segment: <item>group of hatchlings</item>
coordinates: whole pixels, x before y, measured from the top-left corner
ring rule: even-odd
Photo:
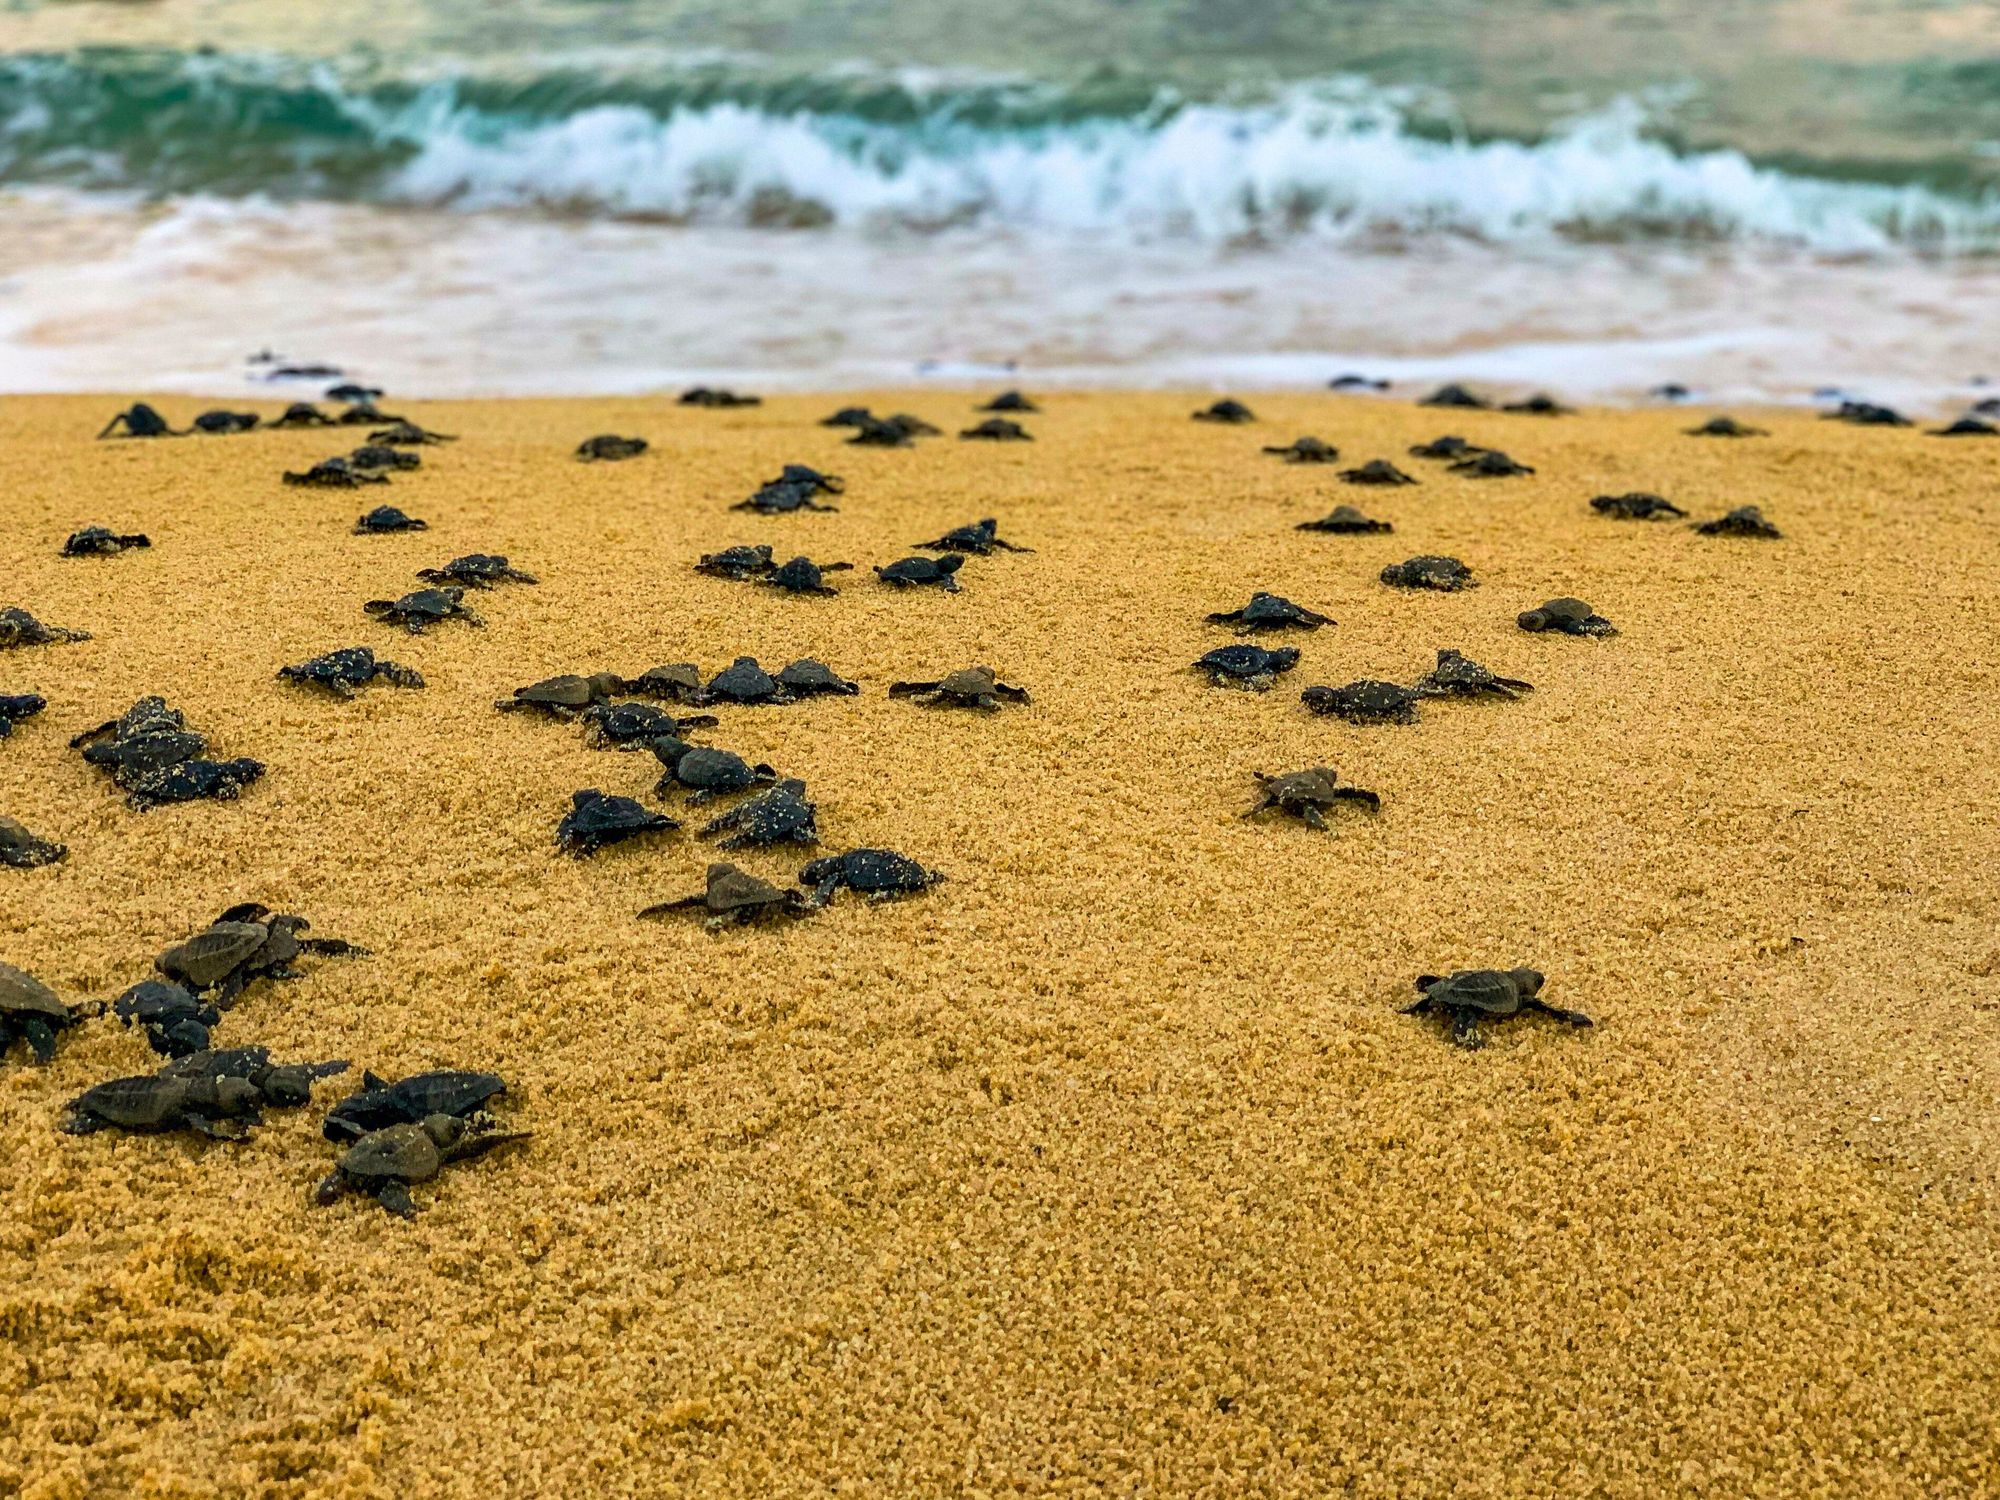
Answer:
[[[291,978],[299,956],[362,954],[348,943],[304,937],[305,919],[253,905],[237,907],[155,960],[159,974],[106,1005],[72,1007],[24,971],[0,963],[0,1054],[20,1043],[40,1062],[53,1057],[57,1032],[109,1009],[169,1059],[157,1072],[101,1082],[71,1101],[62,1124],[68,1132],[189,1130],[218,1139],[241,1139],[268,1108],[304,1106],[317,1080],[345,1071],[347,1062],[275,1065],[264,1047],[212,1048],[210,1030],[252,981]],[[690,805],[756,792],[698,830],[727,850],[818,844],[816,813],[803,781],[686,737],[719,722],[700,708],[774,704],[861,691],[821,662],[801,658],[772,674],[746,656],[709,677],[685,662],[623,674],[564,674],[516,689],[497,708],[580,722],[593,747],[650,752],[662,767],[656,796],[685,792]],[[390,1083],[364,1072],[362,1088],[330,1110],[323,1133],[342,1153],[315,1195],[321,1203],[357,1189],[399,1215],[414,1212],[409,1185],[434,1178],[444,1165],[526,1140],[488,1110],[506,1086],[491,1072],[437,1071]],[[206,740],[160,699],[150,698],[73,742],[139,806],[238,795],[265,770],[254,759],[206,760]],[[878,900],[922,891],[943,877],[892,849],[857,848],[806,863],[795,888],[780,887],[722,860],[709,865],[704,890],[644,908],[642,918],[692,913],[714,927],[809,914],[844,886]],[[1305,708],[1356,723],[1411,723],[1425,699],[1516,699],[1532,688],[1448,648],[1410,685],[1371,679],[1302,691]],[[375,391],[330,391],[348,407],[338,418],[296,403],[270,427],[368,426],[368,444],[283,478],[290,485],[346,489],[387,483],[389,473],[420,468],[417,449],[454,440],[374,408]],[[1480,1022],[1534,1010],[1579,1027],[1589,1018],[1542,1002],[1543,975],[1516,968],[1420,976],[1411,1013],[1441,1015],[1458,1045],[1482,1046]],[[418,574],[424,588],[362,606],[367,615],[417,634],[449,620],[479,626],[465,592],[538,581],[500,554],[469,554]],[[990,517],[917,545],[920,553],[874,570],[886,585],[956,592],[965,558],[1032,550],[1002,538]],[[635,798],[580,790],[557,827],[557,846],[582,858],[614,843],[681,826]],[[1378,810],[1381,798],[1322,766],[1256,778],[1263,795],[1244,817],[1277,810],[1322,830],[1338,805]],[[833,595],[825,576],[852,567],[799,556],[779,563],[768,546],[737,545],[700,557],[698,572],[804,595]],[[421,689],[417,670],[352,645],[282,669],[281,679],[346,698],[373,682]],[[990,713],[1031,699],[983,664],[888,687],[889,696]],[[1194,666],[1216,684],[1263,691],[1299,663],[1300,651],[1239,642],[1205,653]],[[791,463],[733,508],[768,515],[832,509],[841,479]],[[1261,591],[1240,608],[1206,616],[1242,635],[1321,628],[1328,617]],[[847,408],[826,419],[864,445],[901,447],[938,430],[914,417]],[[1534,473],[1501,453],[1446,436],[1409,450],[1474,479]],[[1519,615],[1522,630],[1604,638],[1617,631],[1584,601],[1563,596]],[[1469,567],[1455,558],[1421,555],[1381,571],[1390,587],[1454,591],[1478,586]],[[60,859],[66,850],[0,818],[0,863],[26,868]],[[11,607],[0,611],[0,647],[89,639]],[[1686,514],[1658,495],[1598,496],[1592,508],[1615,519],[1656,520]],[[65,556],[106,556],[151,545],[148,538],[90,526],[67,539]],[[1344,504],[1298,530],[1333,535],[1388,534],[1394,526]],[[1775,537],[1780,534],[1749,505],[1695,528],[1709,535]],[[614,462],[644,455],[646,440],[605,434],[579,445],[579,461]],[[134,405],[106,429],[135,437],[179,436],[152,407]],[[385,504],[359,518],[357,534],[426,530],[425,522]],[[1339,473],[1351,485],[1400,486],[1419,482],[1380,458]],[[1338,462],[1334,446],[1308,436],[1266,451],[1301,465]],[[0,738],[47,706],[37,694],[0,695]],[[260,425],[254,413],[207,412],[193,420],[196,433],[245,432]],[[967,440],[1028,441],[1031,433],[996,415],[960,434]],[[755,404],[756,398],[697,387],[682,404],[722,408]],[[1221,401],[1194,416],[1225,425],[1255,420],[1241,402]],[[1038,408],[1020,392],[1006,392],[980,410],[1018,415]],[[1452,408],[1485,404],[1450,386],[1424,403]],[[1757,432],[1718,418],[1697,436],[1756,436]],[[1539,396],[1509,409],[1553,415],[1563,408]]]

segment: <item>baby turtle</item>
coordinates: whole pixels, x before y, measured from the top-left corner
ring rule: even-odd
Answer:
[[[1032,441],[1032,434],[1015,421],[999,417],[993,417],[961,431],[959,435],[961,440]]]
[[[395,447],[438,445],[455,441],[455,436],[429,430],[405,420],[399,420],[368,435],[368,444]]]
[[[1376,458],[1359,467],[1341,471],[1339,477],[1346,483],[1360,485],[1380,485],[1384,486],[1411,485],[1420,482],[1386,460]]]
[[[1491,408],[1492,402],[1455,383],[1444,385],[1418,401],[1418,405],[1427,407],[1483,410]]]
[[[626,460],[644,454],[650,446],[646,439],[605,434],[591,437],[579,444],[575,456],[580,461],[589,462]]]
[[[783,466],[779,475],[773,479],[764,481],[760,488],[780,486],[803,486],[812,491],[837,495],[844,492],[845,484],[841,476],[826,474],[809,465],[788,463]]]
[[[704,554],[695,565],[695,571],[741,582],[773,572],[772,549],[768,545],[739,545],[711,554]]]
[[[1655,398],[1670,402],[1678,402],[1688,400],[1693,394],[1692,389],[1678,382],[1667,382],[1651,388],[1648,394]]]
[[[409,1191],[411,1184],[430,1181],[450,1162],[468,1160],[529,1139],[529,1133],[483,1129],[455,1115],[438,1114],[426,1117],[421,1123],[392,1125],[364,1136],[343,1151],[334,1169],[315,1189],[314,1202],[327,1207],[349,1190],[371,1196],[390,1214],[412,1219],[418,1211]]]
[[[42,713],[47,707],[46,699],[37,693],[10,695],[0,693],[0,741],[10,737],[17,723]]]
[[[893,413],[883,421],[899,428],[912,437],[941,435],[941,429],[930,423],[907,412]]]
[[[1842,400],[1834,411],[1821,414],[1823,420],[1837,420],[1856,425],[1874,426],[1907,427],[1913,425],[1908,419],[1892,408],[1868,402]]]
[[[792,593],[825,596],[836,596],[839,591],[825,584],[822,575],[829,572],[852,570],[853,565],[845,562],[817,564],[807,557],[799,556],[778,567],[759,581],[766,585],[779,588]]]
[[[533,585],[540,581],[534,576],[511,566],[505,555],[469,554],[453,559],[441,567],[419,570],[417,577],[433,584],[458,584],[480,589],[489,589],[502,581]]]
[[[368,951],[344,940],[301,937],[311,924],[303,915],[274,912],[259,902],[232,906],[194,936],[161,952],[154,961],[155,969],[168,980],[196,994],[213,991],[216,1005],[227,1011],[241,992],[257,979],[287,980],[300,977],[293,964],[300,956],[363,957]]]
[[[820,421],[819,425],[827,427],[838,427],[857,428],[868,422],[877,420],[867,407],[844,407]]]
[[[681,719],[650,704],[624,702],[620,703],[593,703],[582,711],[588,742],[599,749],[607,746],[623,751],[643,749],[651,741],[665,737],[678,739],[685,731],[716,726],[719,722],[713,715],[696,715]]]
[[[1549,394],[1538,392],[1522,400],[1503,405],[1501,410],[1511,413],[1543,415],[1555,415],[1572,414],[1574,409],[1559,402]]]
[[[743,656],[739,658],[709,681],[690,701],[701,706],[718,703],[781,705],[793,701],[792,694],[785,686],[765,672],[754,657]]]
[[[1194,420],[1228,424],[1244,424],[1255,420],[1254,413],[1244,404],[1232,399],[1220,399],[1208,407],[1191,414]]]
[[[273,429],[304,429],[325,427],[335,425],[332,420],[310,402],[295,402],[288,406],[284,412],[269,424]]]
[[[642,918],[653,918],[683,911],[705,914],[710,929],[730,924],[746,925],[767,916],[800,916],[810,909],[803,895],[795,890],[784,890],[742,870],[730,863],[713,863],[708,866],[704,893],[652,905],[637,913]]]
[[[899,422],[878,419],[864,414],[861,420],[852,424],[856,430],[847,441],[850,445],[898,448],[913,446],[913,433]]]
[[[924,868],[914,860],[893,851],[873,848],[859,848],[813,861],[800,870],[799,884],[813,889],[809,904],[815,908],[824,907],[843,886],[873,900],[882,901],[922,891],[944,879],[941,872]]]
[[[788,844],[817,845],[816,805],[805,798],[806,782],[793,778],[778,782],[774,787],[710,821],[699,832],[704,839],[727,833],[731,834],[718,846],[730,850]]]
[[[49,644],[89,641],[90,633],[42,623],[24,609],[12,606],[0,609],[0,649]]]
[[[599,673],[588,676],[563,674],[515,689],[511,696],[497,701],[495,707],[499,711],[532,710],[558,718],[573,718],[592,706],[607,703],[618,694],[631,690],[631,685],[615,674]]]
[[[461,1070],[436,1070],[415,1074],[392,1083],[364,1070],[360,1089],[332,1106],[322,1124],[322,1138],[337,1144],[352,1143],[373,1131],[401,1124],[414,1124],[436,1114],[469,1120],[492,1100],[506,1092],[505,1080],[497,1073]]]
[[[939,538],[914,545],[924,550],[974,554],[984,556],[996,550],[1020,553],[1027,553],[1035,550],[1005,541],[997,537],[997,521],[993,518],[985,518],[975,523],[952,529]]]
[[[1981,437],[2000,436],[2000,428],[1976,416],[1964,416],[1942,428],[1929,430],[1928,435],[1942,437],[1961,437],[1968,436]]]
[[[1297,524],[1296,530],[1352,535],[1388,533],[1394,530],[1392,523],[1371,519],[1352,505],[1340,505],[1322,519]]]
[[[1453,649],[1438,650],[1435,667],[1413,685],[1417,695],[1424,697],[1471,697],[1492,696],[1514,699],[1534,689],[1531,684],[1521,680],[1496,676],[1490,670]]]
[[[59,862],[67,856],[67,846],[37,836],[17,820],[0,815],[0,865],[16,869],[35,869]]]
[[[1019,390],[1007,390],[974,409],[985,412],[1014,413],[1036,413],[1041,410],[1036,403]]]
[[[1356,373],[1344,373],[1331,379],[1328,383],[1328,388],[1337,391],[1349,391],[1362,390],[1385,391],[1390,388],[1390,383],[1387,379],[1373,378]]]
[[[1315,630],[1334,621],[1329,617],[1304,608],[1282,597],[1258,590],[1253,593],[1246,605],[1231,611],[1210,613],[1205,618],[1210,623],[1236,626],[1238,635],[1281,629]]]
[[[1539,1011],[1580,1029],[1594,1024],[1583,1013],[1555,1008],[1537,998],[1546,981],[1540,972],[1524,968],[1507,971],[1483,970],[1457,971],[1443,977],[1431,975],[1418,976],[1415,985],[1423,997],[1403,1010],[1404,1014],[1440,1013],[1449,1022],[1454,1043],[1473,1051],[1485,1045],[1479,1028],[1483,1018],[1503,1018],[1528,1010]]]
[[[889,697],[914,697],[931,706],[978,708],[989,712],[999,710],[1004,702],[1025,705],[1031,700],[1026,690],[1001,683],[991,667],[975,666],[955,671],[940,680],[895,682],[888,689]]]
[[[181,985],[151,978],[127,989],[113,1004],[113,1012],[124,1025],[141,1027],[152,1050],[171,1059],[205,1051],[209,1047],[211,1029],[220,1022],[221,1011]]]
[[[1308,710],[1318,715],[1338,717],[1354,724],[1397,723],[1408,724],[1416,721],[1419,695],[1412,690],[1387,681],[1363,679],[1335,688],[1317,686],[1306,689],[1300,696]]]
[[[1717,416],[1694,428],[1685,430],[1687,435],[1709,437],[1738,438],[1759,437],[1769,435],[1765,430],[1748,426],[1729,416]]]
[[[1758,506],[1746,505],[1731,510],[1721,517],[1700,523],[1693,523],[1691,528],[1702,534],[1711,535],[1776,539],[1782,537],[1782,532],[1764,517]]]
[[[1260,692],[1268,690],[1274,683],[1276,676],[1296,666],[1301,653],[1295,648],[1287,647],[1271,650],[1247,644],[1236,644],[1211,650],[1194,663],[1195,669],[1206,673],[1213,685],[1243,688]]]
[[[344,1073],[351,1065],[344,1059],[316,1063],[272,1064],[269,1049],[260,1045],[226,1049],[200,1050],[177,1057],[159,1069],[159,1077],[194,1079],[239,1079],[249,1082],[258,1092],[264,1105],[279,1108],[301,1108],[310,1102],[312,1086],[318,1080]]]
[[[1579,599],[1565,596],[1549,600],[1538,608],[1519,614],[1517,622],[1522,630],[1534,633],[1554,632],[1581,637],[1609,637],[1618,633],[1612,623],[1595,613],[1587,603]]]
[[[821,488],[809,482],[780,480],[765,483],[748,498],[732,506],[732,510],[750,511],[766,515],[788,514],[800,511],[837,512],[839,507],[818,502],[815,497]]]
[[[762,404],[759,396],[739,394],[727,389],[696,386],[681,393],[677,400],[679,405],[712,409],[731,409],[758,406]]]
[[[1536,472],[1532,467],[1520,464],[1499,450],[1485,449],[1476,454],[1459,460],[1448,465],[1449,471],[1474,478],[1530,475]]]
[[[350,464],[355,470],[408,472],[419,469],[423,463],[420,455],[391,445],[366,444],[351,451],[347,458]]]
[[[387,475],[357,468],[346,456],[336,456],[322,460],[303,472],[285,471],[282,479],[287,486],[327,488],[355,488],[364,485],[387,485],[389,481]]]
[[[185,716],[156,695],[139,699],[121,716],[79,733],[70,740],[70,748],[81,749],[86,762],[109,770],[114,774],[163,769],[200,756],[208,747],[205,738],[187,727]]]
[[[1263,789],[1262,801],[1239,816],[1247,819],[1275,809],[1300,819],[1312,827],[1323,831],[1329,828],[1325,814],[1344,802],[1357,802],[1372,812],[1379,810],[1380,798],[1376,793],[1354,786],[1340,784],[1337,771],[1330,767],[1316,767],[1273,777],[1261,772],[1253,773]]]
[[[262,1094],[250,1080],[232,1077],[202,1078],[138,1075],[109,1080],[84,1091],[70,1101],[58,1128],[71,1135],[86,1135],[113,1128],[135,1133],[160,1133],[189,1130],[217,1140],[246,1140],[250,1127],[261,1124]]]
[[[150,538],[142,534],[118,534],[99,526],[90,526],[73,533],[66,541],[61,551],[62,556],[71,558],[115,555],[125,550],[151,548]]]
[[[17,1041],[25,1045],[37,1064],[46,1064],[54,1059],[57,1033],[100,1012],[92,1007],[69,1007],[48,986],[15,966],[0,961],[0,1061],[4,1059]]]
[[[950,553],[938,558],[910,557],[875,570],[883,582],[899,588],[933,586],[947,592],[959,592],[959,585],[955,576],[963,564],[963,554]]]
[[[665,768],[653,794],[662,798],[683,787],[690,792],[689,803],[702,803],[776,781],[776,773],[768,764],[751,764],[734,752],[710,747],[696,747],[671,737],[656,737],[646,745]]]
[[[384,389],[364,386],[353,382],[343,382],[325,390],[323,394],[328,399],[352,406],[365,406],[370,405],[385,394]]]
[[[669,702],[692,702],[700,695],[702,685],[700,669],[692,663],[676,663],[652,666],[636,677],[625,680],[617,691]]]
[[[680,826],[677,821],[647,809],[631,798],[606,794],[595,788],[574,792],[572,807],[559,822],[555,841],[559,849],[578,858],[590,856],[607,846],[646,834],[670,831]]]
[[[221,410],[210,410],[198,414],[191,422],[191,431],[212,435],[240,434],[254,430],[260,424],[261,418],[256,413]]]
[[[1631,492],[1618,495],[1601,495],[1590,500],[1591,507],[1600,513],[1614,518],[1636,520],[1663,519],[1670,517],[1683,517],[1688,513],[1660,496],[1645,492]]]
[[[127,792],[127,803],[136,810],[145,811],[155,806],[202,800],[235,801],[245,789],[266,774],[264,764],[247,756],[225,761],[192,759],[167,767],[127,774],[119,782]]]
[[[427,588],[409,593],[394,601],[375,600],[364,603],[363,608],[366,613],[388,624],[400,625],[413,634],[422,634],[428,627],[453,619],[458,619],[475,628],[483,628],[483,620],[463,604],[464,589],[452,586]]]
[[[144,403],[138,403],[114,416],[98,436],[99,441],[120,434],[133,438],[155,438],[175,435],[166,421],[156,409]]]
[[[1282,456],[1289,463],[1330,463],[1338,460],[1339,452],[1336,447],[1314,436],[1301,436],[1288,445],[1262,447],[1264,453]]]
[[[378,678],[398,687],[421,688],[425,686],[423,678],[414,670],[375,656],[371,648],[358,646],[335,650],[296,665],[281,668],[277,675],[280,679],[321,688],[341,698],[351,698],[366,684]]]
[[[840,677],[823,663],[813,659],[800,659],[786,665],[777,676],[776,680],[781,689],[801,698],[819,695],[857,695],[860,690],[857,684]]]
[[[1454,460],[1461,459],[1488,451],[1456,435],[1445,435],[1426,443],[1412,446],[1408,451],[1414,457],[1437,460]]]
[[[1455,558],[1435,555],[1421,555],[1384,568],[1380,575],[1381,582],[1394,587],[1446,591],[1455,591],[1479,586],[1467,565]]]
[[[376,508],[358,519],[353,531],[358,535],[390,533],[427,530],[427,522],[409,516],[395,506],[385,505]]]

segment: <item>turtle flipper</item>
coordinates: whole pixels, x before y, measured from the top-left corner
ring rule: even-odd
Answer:
[[[706,907],[706,896],[690,896],[666,902],[653,904],[639,911],[636,916],[643,918],[661,916],[669,913]]]
[[[36,1062],[45,1065],[53,1061],[56,1050],[56,1039],[54,1030],[45,1021],[30,1015],[19,1022],[20,1035],[30,1050]]]
[[[382,1183],[375,1191],[375,1198],[388,1213],[404,1219],[414,1219],[417,1214],[417,1209],[406,1184],[393,1180]]]
[[[1308,825],[1320,831],[1328,831],[1329,825],[1318,807],[1307,805],[1301,809],[1301,816]]]
[[[1537,1010],[1574,1027],[1581,1028],[1594,1026],[1594,1022],[1586,1015],[1578,1011],[1568,1010],[1550,1005],[1537,999],[1524,1000],[1524,1008]]]
[[[1455,1044],[1467,1050],[1477,1050],[1484,1047],[1485,1040],[1479,1028],[1477,1013],[1470,1010],[1461,1009],[1453,1012],[1451,1017],[1452,1039]]]
[[[1407,1015],[1422,1014],[1428,1013],[1432,1007],[1431,999],[1426,995],[1412,1004],[1400,1009],[1399,1013]]]

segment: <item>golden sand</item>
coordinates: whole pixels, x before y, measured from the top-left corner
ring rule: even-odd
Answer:
[[[0,691],[42,691],[51,707],[0,748],[0,809],[72,848],[61,867],[0,874],[0,954],[80,1000],[143,978],[152,954],[234,901],[263,898],[375,951],[247,994],[217,1038],[397,1073],[441,1064],[498,1068],[532,1149],[451,1169],[407,1224],[361,1200],[307,1205],[331,1158],[312,1112],[273,1115],[251,1145],[55,1132],[60,1102],[93,1081],[151,1065],[141,1039],[105,1019],[69,1033],[53,1067],[0,1067],[0,1496],[422,1496],[748,1494],[1974,1495],[2000,1487],[1996,829],[2000,447],[1777,415],[1759,442],[1685,439],[1688,413],[1494,416],[1303,394],[1258,396],[1254,428],[1189,423],[1190,396],[1053,396],[1030,444],[855,450],[815,423],[828,397],[708,413],[657,400],[416,405],[410,415],[463,437],[384,492],[288,491],[277,474],[347,446],[352,432],[92,444],[113,400],[9,400],[0,415],[1,597],[96,640],[0,656]],[[919,899],[725,934],[634,920],[639,906],[696,890],[710,851],[686,832],[571,861],[551,841],[573,789],[646,794],[653,758],[587,750],[576,728],[493,713],[495,696],[544,674],[817,655],[865,686],[861,697],[723,714],[709,739],[809,780],[829,847],[891,845],[950,875]],[[154,691],[270,774],[240,801],[135,813],[64,741]],[[962,595],[899,594],[856,572],[837,599],[799,599],[690,572],[696,554],[742,540],[870,565],[985,514],[1035,554],[969,560]],[[1595,1030],[1516,1020],[1471,1055],[1399,1009],[1419,971],[1532,963]],[[1301,687],[1416,674],[1446,645],[1539,687],[1521,704],[1431,704],[1416,727],[1355,728],[1302,710]],[[1186,669],[1255,587],[1334,615],[1271,694],[1213,690]],[[359,603],[415,587],[414,570],[472,550],[502,551],[543,582],[473,597],[489,624],[410,637],[364,619]],[[1241,821],[1257,772],[1324,763],[1383,796],[1379,817]],[[430,686],[339,703],[272,680],[278,666],[357,642],[421,669]],[[1702,516],[1757,502],[1787,535],[1763,544],[1593,516],[1591,495],[1658,490]],[[1033,691],[1033,705],[991,716],[920,709],[884,689],[978,660]],[[1417,471],[1421,487],[1362,491],[1256,451],[1307,432]],[[846,474],[840,513],[764,519],[726,509],[788,460]],[[1447,430],[1509,449],[1535,478],[1466,482],[1403,452]],[[1519,633],[1514,614],[1563,592],[1587,597],[1624,632],[1604,644]],[[1429,550],[1464,556],[1484,586],[1449,597],[1385,589],[1382,564]],[[60,561],[62,537],[87,522],[152,533],[151,552]],[[1292,530],[1344,500],[1396,521],[1393,537],[1339,538]],[[352,518],[387,497],[432,524],[418,536],[353,537]],[[569,450],[600,430],[649,436],[639,462],[579,466]],[[972,398],[932,391],[857,397],[965,426]],[[788,881],[802,859],[758,854],[744,864]]]

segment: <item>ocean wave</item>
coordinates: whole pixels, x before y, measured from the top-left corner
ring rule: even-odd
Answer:
[[[1412,119],[1404,99],[1351,80],[1292,86],[1257,100],[1191,100],[1121,82],[1075,88],[835,72],[796,79],[710,66],[642,78],[551,70],[531,79],[367,77],[289,59],[119,51],[0,58],[0,183],[490,208],[747,225],[923,229],[973,224],[1028,231],[1190,238],[1221,243],[1313,236],[1341,239],[1450,233],[1502,244],[1552,238],[1771,242],[1840,255],[1908,248],[1951,254],[2000,250],[2000,204],[1914,185],[1824,180],[1762,167],[1733,150],[1680,151],[1648,133],[1645,111],[1624,101],[1530,142],[1457,138]]]

